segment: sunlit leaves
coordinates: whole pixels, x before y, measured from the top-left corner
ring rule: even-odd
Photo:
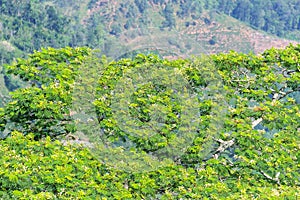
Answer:
[[[0,130],[19,130],[28,137],[23,137],[19,132],[0,142],[0,196],[15,198],[47,198],[68,198],[139,199],[274,199],[295,198],[299,196],[300,174],[300,120],[299,89],[300,85],[299,46],[290,46],[285,49],[271,49],[260,55],[249,55],[232,52],[225,54],[212,55],[209,62],[203,57],[193,60],[180,60],[168,61],[152,55],[139,55],[133,59],[124,59],[110,63],[104,58],[95,65],[90,63],[92,73],[97,73],[100,66],[101,77],[95,84],[92,76],[81,82],[82,78],[77,78],[78,70],[84,61],[88,68],[87,59],[91,59],[89,50],[68,48],[59,50],[50,49],[37,52],[28,59],[21,59],[7,68],[8,72],[19,74],[22,79],[30,82],[32,86],[12,92],[12,101],[0,110]],[[182,73],[188,82],[191,90],[197,94],[198,101],[193,101],[199,112],[199,122],[197,126],[197,135],[185,153],[176,159],[176,163],[150,172],[136,173],[121,172],[94,159],[87,149],[79,149],[52,141],[49,137],[38,142],[33,140],[48,135],[53,137],[60,134],[75,131],[70,116],[73,84],[78,84],[77,99],[89,98],[84,93],[84,84],[95,87],[97,99],[92,103],[96,108],[99,125],[110,142],[119,142],[123,139],[129,139],[135,143],[137,151],[144,150],[148,152],[165,147],[174,137],[174,132],[180,124],[180,114],[182,106],[168,89],[159,83],[151,83],[142,85],[131,94],[127,118],[136,120],[141,127],[151,119],[151,108],[161,108],[159,117],[163,116],[166,123],[159,134],[146,138],[130,135],[118,126],[118,119],[114,118],[111,106],[117,83],[128,71],[143,65],[151,66],[153,63],[173,68],[176,73]],[[211,148],[206,156],[202,156],[211,128],[220,133],[214,137]],[[222,123],[210,125],[221,117],[215,113],[222,110],[218,104],[223,100],[227,101],[226,110],[221,119]],[[205,64],[200,71],[197,65]],[[219,83],[214,85],[210,87],[210,83]],[[211,67],[217,67],[214,72]],[[162,106],[155,107],[154,103]],[[231,145],[225,146],[231,141]]]
[[[18,130],[25,134],[34,133],[38,139],[46,135],[55,136],[75,131],[74,125],[72,125],[71,118],[69,114],[72,103],[72,89],[79,66],[83,63],[86,56],[90,54],[90,50],[86,48],[70,48],[58,49],[48,48],[31,54],[28,59],[18,59],[17,62],[5,67],[8,73],[12,73],[20,76],[20,78],[30,83],[31,87],[17,90],[11,93],[12,101],[5,106],[4,109],[5,115],[2,120],[7,124],[11,124],[15,127],[11,127],[6,131]],[[4,138],[6,135],[2,135]]]

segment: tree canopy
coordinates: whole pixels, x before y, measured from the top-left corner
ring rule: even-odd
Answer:
[[[5,198],[65,198],[144,199],[153,198],[164,199],[274,199],[295,198],[299,197],[300,125],[300,70],[299,66],[300,46],[290,46],[283,49],[270,49],[259,55],[237,53],[219,54],[187,59],[166,60],[154,55],[138,55],[131,59],[126,58],[110,62],[106,57],[99,58],[88,48],[45,49],[33,53],[26,59],[19,59],[14,63],[5,67],[8,73],[19,74],[20,78],[30,83],[28,87],[18,89],[11,93],[12,97],[10,102],[0,109],[0,129],[2,137],[7,138],[0,141],[0,176],[0,197]],[[77,141],[86,140],[90,146],[86,143],[82,146],[67,144],[57,136],[72,133]],[[88,127],[92,120],[97,127]],[[156,165],[148,170],[142,166]],[[128,159],[127,154],[136,156]]]

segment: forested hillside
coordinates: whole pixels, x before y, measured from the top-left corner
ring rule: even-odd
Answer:
[[[228,15],[259,29],[287,38],[298,40],[300,27],[299,14],[299,2],[294,0],[258,1],[240,0],[234,1],[228,0],[218,1],[214,0],[192,1],[187,0],[183,1],[147,1],[139,0],[109,1],[98,0],[84,1],[71,1],[37,0],[33,1],[1,0],[0,5],[0,64],[11,62],[13,57],[23,56],[43,47],[86,46],[100,49],[105,53],[114,56],[112,52],[120,50],[124,52],[130,50],[139,43],[143,44],[141,48],[147,45],[144,40],[154,46],[163,42],[164,48],[173,47],[175,53],[182,55],[191,54],[223,52],[232,49],[242,52],[261,52],[271,44],[278,47],[288,45],[287,41],[282,43],[275,38],[270,38],[261,33],[255,32],[239,22],[231,19]],[[200,50],[199,46],[206,50]],[[257,43],[261,43],[259,48]]]
[[[176,26],[178,22],[178,18],[182,19],[187,19],[191,16],[195,20],[200,19],[202,13],[206,10],[214,10],[218,12],[222,12],[233,17],[249,24],[259,29],[281,36],[290,36],[289,33],[295,31],[300,30],[300,3],[296,0],[289,0],[285,1],[281,0],[268,0],[264,1],[252,0],[220,0],[222,1],[214,0],[193,1],[187,0],[181,1],[171,0],[173,1],[159,0],[158,1],[134,0],[135,5],[126,4],[125,2],[120,2],[120,13],[117,13],[117,16],[125,11],[127,20],[125,28],[130,28],[134,21],[136,21],[129,16],[136,16],[136,13],[140,12],[143,16],[142,21],[144,25],[147,25],[147,12],[152,9],[153,6],[160,7],[160,14],[164,19],[160,27],[167,27],[171,28]],[[104,3],[109,3],[104,1],[91,1],[88,8],[92,9]],[[186,24],[190,23],[186,20]]]
[[[1,43],[1,64],[12,61],[12,58],[18,56],[24,56],[24,53],[32,52],[46,46],[59,47],[72,45],[71,38],[73,37],[71,33],[71,19],[64,15],[63,13],[59,12],[57,6],[50,2],[42,3],[46,1],[0,1],[0,7],[1,13],[0,17]],[[80,45],[75,43],[74,43],[74,45]]]
[[[300,2],[296,0],[267,0],[263,1],[255,0],[239,0],[235,1],[226,0],[216,1],[219,4],[215,7],[220,11],[232,16],[251,25],[260,29],[280,36],[293,38],[294,37],[299,39],[300,21]]]

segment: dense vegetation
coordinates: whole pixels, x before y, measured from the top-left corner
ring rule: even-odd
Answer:
[[[221,162],[213,158],[204,168],[195,169],[178,166],[169,166],[156,171],[145,173],[128,173],[112,169],[100,163],[87,149],[71,146],[64,146],[59,142],[53,142],[48,138],[44,141],[34,141],[32,135],[25,137],[18,133],[14,133],[12,137],[0,142],[1,167],[0,172],[1,176],[0,181],[0,197],[6,199],[52,199],[56,198],[63,199],[152,199],[255,199],[296,199],[299,194],[299,185],[277,184],[260,174],[252,175],[251,168],[244,166],[245,171],[240,172],[232,167],[222,171],[225,168]]]
[[[105,57],[97,58],[91,49],[85,48],[44,49],[4,67],[7,74],[16,74],[29,85],[25,88],[20,88],[11,93],[11,99],[0,111],[0,126],[1,136],[7,139],[0,141],[0,197],[5,198],[67,198],[149,199],[295,199],[299,196],[300,178],[300,115],[300,84],[300,46],[289,46],[284,50],[271,49],[266,51],[261,55],[245,54],[233,52],[189,59],[166,60],[154,55],[138,55],[133,58],[110,61]],[[72,134],[79,138],[78,142],[85,140],[84,146],[67,144],[59,137]],[[127,155],[136,156],[128,159]]]
[[[218,45],[218,34],[206,35],[203,44],[192,36],[183,37],[194,30],[213,31],[215,21],[223,23],[227,32],[235,26],[227,22],[225,15],[231,16],[255,28],[283,37],[299,40],[300,18],[300,3],[296,0],[202,0],[195,1],[187,0],[127,0],[123,1],[39,0],[24,1],[14,0],[0,0],[0,199],[211,199],[297,199],[300,195],[300,46],[289,46],[284,49],[270,49],[259,55],[230,52],[183,59],[164,60],[165,56],[200,54],[199,48]],[[243,52],[251,51],[247,44],[241,47]],[[138,51],[146,53],[136,55]]]
[[[27,53],[32,52],[46,46],[58,47],[69,46],[75,46],[80,44],[80,42],[72,41],[72,38],[77,37],[71,34],[75,29],[72,25],[70,17],[64,15],[63,13],[59,12],[57,6],[43,3],[45,1],[0,1],[0,8],[1,12],[0,17],[0,26],[1,54],[0,56],[1,64],[10,62],[14,58],[24,56],[24,52]]]
[[[284,1],[282,0],[274,0],[276,1],[268,0],[264,1],[252,0],[246,0],[230,1],[224,0],[219,2],[218,9],[223,12],[232,16],[240,20],[248,23],[258,28],[271,33],[275,34],[279,36],[284,36],[290,31],[300,30],[300,19],[299,15],[300,9],[300,5],[299,1],[293,0]]]

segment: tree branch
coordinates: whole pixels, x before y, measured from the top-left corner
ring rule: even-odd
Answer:
[[[254,129],[257,125],[263,121],[263,119],[261,118],[258,119],[252,122],[252,129]]]
[[[229,140],[230,141],[225,141],[221,139],[216,139],[218,140],[214,140],[220,143],[220,145],[216,151],[215,152],[213,156],[214,158],[218,158],[220,154],[230,147],[234,145],[235,143],[235,139]]]
[[[274,178],[269,175],[262,170],[259,171],[263,174],[261,175],[263,175],[267,178],[273,181],[274,181],[279,185],[280,185],[280,181],[279,178],[280,172],[278,172]]]

